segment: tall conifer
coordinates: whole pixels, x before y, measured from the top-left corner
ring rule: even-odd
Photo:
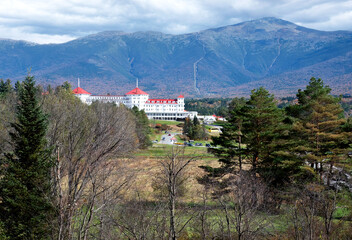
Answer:
[[[135,115],[136,121],[136,131],[139,142],[139,147],[143,149],[144,149],[152,145],[149,135],[151,134],[151,130],[149,126],[149,121],[147,116],[144,110],[139,110],[138,107],[134,106],[132,109],[133,114]]]
[[[348,132],[343,131],[343,127],[346,121],[342,116],[343,110],[339,103],[340,99],[330,95],[331,90],[327,85],[326,87],[321,79],[311,78],[310,82],[304,91],[299,90],[297,95],[299,104],[289,109],[298,120],[294,126],[295,131],[299,133],[299,138],[297,142],[297,150],[305,161],[306,161],[320,174],[322,174],[324,165],[329,165],[327,181],[329,185],[330,177],[334,164],[344,157],[348,143]]]
[[[12,84],[11,86],[11,81],[12,80],[8,79],[5,81],[2,79],[0,79],[0,97],[4,96],[12,91],[13,91]]]
[[[282,133],[279,130],[284,118],[284,114],[277,106],[273,96],[265,89],[261,87],[257,90],[253,90],[250,98],[244,110],[243,133],[245,142],[247,145],[245,153],[250,156],[252,168],[255,172],[258,165],[272,153],[274,140]]]
[[[46,146],[45,136],[47,127],[47,118],[43,113],[37,98],[37,90],[35,86],[34,76],[27,76],[21,88],[19,88],[19,101],[16,114],[17,121],[12,123],[13,131],[11,134],[12,141],[14,145],[14,152],[6,155],[6,159],[2,163],[1,167],[0,194],[0,218],[4,225],[5,232],[10,239],[48,239],[50,232],[50,222],[48,221],[53,212],[51,203],[50,184],[50,174],[51,164],[50,151]]]

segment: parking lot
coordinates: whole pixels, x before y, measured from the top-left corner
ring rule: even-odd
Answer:
[[[182,146],[197,147],[210,147],[212,146],[208,143],[205,144],[194,141],[193,140],[181,142],[177,142],[176,135],[180,133],[178,133],[166,132],[166,133],[162,135],[160,141],[153,141],[154,144],[166,144],[170,145],[175,144]]]

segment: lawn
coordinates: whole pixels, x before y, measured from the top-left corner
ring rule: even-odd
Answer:
[[[131,195],[136,192],[141,194],[142,199],[155,201],[156,199],[152,187],[153,179],[162,172],[161,161],[165,160],[167,156],[171,154],[172,147],[184,148],[184,157],[194,159],[189,166],[186,171],[189,176],[187,183],[188,193],[183,197],[182,201],[187,202],[199,202],[201,201],[199,193],[203,186],[197,182],[197,178],[203,176],[204,172],[199,166],[209,165],[214,167],[219,165],[217,159],[211,154],[207,152],[207,148],[203,147],[187,147],[174,145],[158,144],[153,144],[153,146],[147,149],[139,150],[128,160],[126,160],[124,167],[126,169],[130,172],[135,172],[136,174],[134,178],[134,187],[129,190]]]
[[[158,124],[173,125],[177,125],[181,123],[182,123],[184,122],[178,121],[173,121],[169,120],[171,121],[165,120],[149,120],[150,124]]]
[[[212,160],[216,159],[213,155],[207,152],[207,148],[203,147],[188,147],[172,145],[162,144],[153,144],[153,146],[147,149],[141,150],[140,150],[134,155],[138,156],[142,156],[152,158],[157,158],[164,157],[170,154],[172,147],[180,147],[185,149],[185,155],[191,157],[195,157],[206,160]]]
[[[161,137],[164,133],[160,131],[159,133],[156,129],[152,129],[152,134],[150,136],[151,141],[156,140],[160,141],[161,139]]]

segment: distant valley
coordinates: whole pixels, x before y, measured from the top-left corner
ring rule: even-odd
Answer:
[[[312,76],[319,77],[332,87],[334,94],[352,93],[352,32],[344,31],[327,32],[305,28],[283,20],[274,18],[265,18],[183,35],[171,35],[158,32],[143,32],[129,33],[113,31],[99,33],[61,44],[40,44],[4,39],[0,39],[0,79],[23,80],[29,68],[40,84],[47,85],[58,85],[69,80],[75,87],[77,78],[81,78],[81,87],[92,93],[109,94],[123,94],[133,88],[138,77],[140,88],[154,97],[176,97],[181,93],[189,97],[219,97],[248,96],[251,89],[263,86],[276,95],[283,96],[296,94],[298,88],[304,88]]]

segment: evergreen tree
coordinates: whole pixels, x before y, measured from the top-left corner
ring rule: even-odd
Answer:
[[[242,167],[243,161],[242,163],[241,149],[239,148],[240,144],[238,142],[238,130],[237,126],[230,122],[223,125],[222,132],[219,137],[212,137],[213,145],[218,146],[215,148],[209,148],[208,151],[215,155],[218,159],[220,166],[218,167],[204,166],[200,166],[207,174],[197,180],[202,184],[209,185],[215,188],[215,195],[225,193],[229,191],[228,187],[233,178]],[[224,178],[226,175],[231,177]]]
[[[65,89],[66,90],[71,92],[72,88],[71,84],[69,82],[65,81],[61,86],[61,88]]]
[[[50,84],[47,86],[47,91],[50,95],[51,94],[55,91],[54,90]]]
[[[242,170],[243,152],[243,147],[242,140],[243,136],[242,132],[244,116],[241,109],[245,109],[246,100],[243,98],[235,98],[230,102],[229,107],[228,113],[229,121],[233,127],[235,127],[233,130],[233,136],[236,141],[237,141],[238,145],[238,146],[234,148],[238,157],[238,165],[240,170]]]
[[[196,116],[193,119],[193,123],[192,128],[193,130],[192,139],[196,140],[200,140],[207,139],[208,135],[206,131],[206,129],[204,125],[200,123],[200,122]]]
[[[139,147],[143,149],[144,149],[152,145],[149,135],[151,134],[151,130],[149,126],[149,121],[147,116],[144,110],[139,110],[138,107],[134,106],[132,109],[133,114],[134,113],[136,120],[136,131],[139,142]]]
[[[348,117],[348,118],[342,128],[344,132],[352,132],[352,116]]]
[[[343,131],[343,127],[346,121],[342,116],[343,110],[339,103],[340,99],[330,95],[331,90],[328,86],[324,86],[323,80],[319,79],[311,78],[309,84],[304,91],[299,90],[297,95],[299,104],[297,106],[289,108],[288,111],[297,118],[297,120],[294,125],[294,129],[299,137],[297,139],[298,145],[296,150],[302,157],[302,161],[308,161],[313,169],[321,175],[324,172],[323,165],[329,165],[328,184],[329,184],[331,172],[334,164],[343,158],[348,144],[348,136],[350,133]]]
[[[352,116],[348,116],[350,117],[346,120],[346,123],[342,126],[342,130],[346,135],[347,141],[345,145],[345,147],[347,150],[347,155],[348,157],[352,157]]]
[[[193,118],[193,122],[190,118],[186,118],[185,121],[183,128],[183,134],[193,140],[201,140],[206,139],[208,138],[208,134],[206,129],[204,125],[200,123],[200,122],[196,116]]]
[[[5,81],[2,79],[0,79],[0,97],[4,96],[9,93],[13,91],[12,84],[11,86],[11,81],[12,80],[8,79]]]
[[[50,155],[50,151],[46,146],[45,136],[47,127],[47,118],[42,112],[41,108],[38,102],[36,91],[34,78],[28,75],[19,91],[19,101],[16,114],[17,120],[12,126],[14,130],[11,134],[12,141],[14,145],[14,150],[13,154],[7,154],[5,159],[1,166],[0,193],[0,218],[4,225],[5,232],[10,239],[47,239],[50,233],[51,227],[50,223],[48,219],[53,216],[53,210],[51,202],[50,176],[52,163]]]
[[[183,129],[183,134],[187,136],[191,139],[193,139],[193,124],[190,118],[186,117],[188,118],[185,118],[185,121]]]
[[[205,126],[204,124],[200,124],[202,125],[198,125],[197,128],[195,138],[195,140],[207,140],[209,136],[208,131]]]
[[[20,81],[16,81],[15,86],[15,91],[18,93],[20,90],[22,86],[22,83]]]
[[[221,168],[204,168],[211,172],[213,177],[221,177],[228,173],[234,173],[238,170],[241,170],[243,162],[242,161],[243,148],[242,143],[242,127],[243,119],[242,110],[245,106],[246,102],[244,98],[240,99],[234,98],[230,104],[229,113],[229,121],[223,125],[222,132],[219,137],[212,137],[213,144],[220,147],[216,148],[212,148],[208,150],[218,157],[221,164]]]
[[[198,120],[197,116],[194,116],[193,121],[193,126],[199,126],[200,124],[199,120]]]
[[[245,107],[242,111],[244,116],[242,133],[246,144],[245,154],[250,157],[250,161],[252,166],[252,170],[255,172],[258,165],[263,161],[268,158],[273,151],[276,144],[274,140],[281,134],[280,129],[284,118],[284,114],[277,106],[273,96],[265,89],[262,87],[256,90],[252,90],[250,98],[247,102]]]

